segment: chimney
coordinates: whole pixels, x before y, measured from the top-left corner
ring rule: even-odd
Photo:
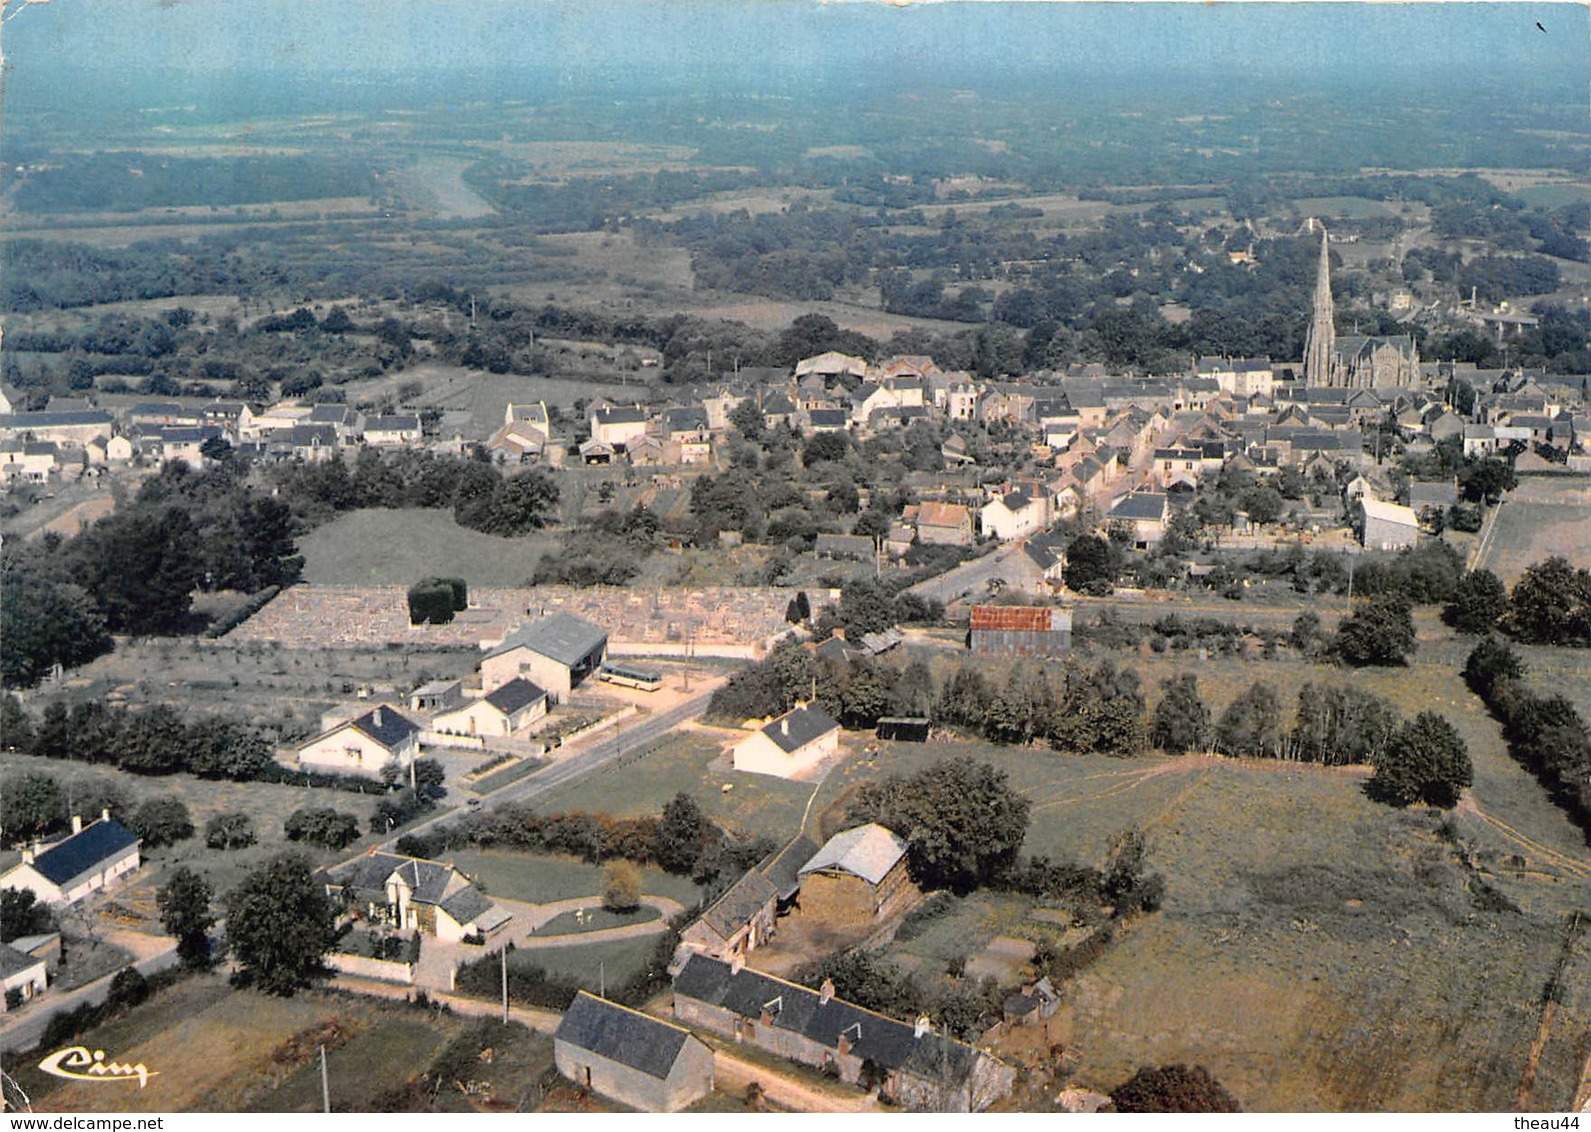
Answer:
[[[834,997],[835,987],[831,979],[825,979],[821,985],[819,993],[819,1001],[820,1005],[828,1003]]]
[[[108,808],[102,808],[101,815],[101,820],[108,822],[111,820],[111,814]]]
[[[789,736],[789,724],[788,715],[780,720],[780,731],[783,736]]]
[[[372,714],[373,725],[378,728],[382,726],[382,708],[378,705],[374,710]]]
[[[74,835],[82,833],[82,817],[74,814],[71,819],[72,832]]]
[[[738,952],[736,952],[731,955],[729,962],[730,969],[732,974],[737,974],[744,968],[744,955]]]
[[[32,864],[36,857],[37,841],[26,846],[22,850],[22,860],[24,864]]]
[[[914,1029],[914,1039],[920,1039],[931,1030],[930,1018],[926,1015],[919,1015],[916,1019]]]

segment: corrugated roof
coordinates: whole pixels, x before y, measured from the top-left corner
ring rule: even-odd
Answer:
[[[606,647],[607,635],[598,625],[561,611],[528,624],[509,634],[499,646],[486,655],[490,658],[521,648],[546,656],[568,667],[575,667],[592,654]]]
[[[659,1080],[666,1079],[687,1042],[694,1040],[689,1031],[581,991],[571,1004],[555,1032],[555,1038]]]
[[[874,822],[835,834],[800,870],[801,875],[824,869],[837,869],[852,873],[873,884],[877,884],[906,854],[907,844],[890,830]]]

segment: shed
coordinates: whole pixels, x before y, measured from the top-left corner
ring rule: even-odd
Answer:
[[[1070,649],[1073,617],[1071,608],[1052,606],[1008,606],[976,605],[971,608],[968,644],[974,653],[989,656],[1048,656]]]
[[[907,874],[907,843],[893,832],[874,822],[834,834],[801,868],[803,914],[836,919],[853,920],[883,917],[892,901],[916,893]]]

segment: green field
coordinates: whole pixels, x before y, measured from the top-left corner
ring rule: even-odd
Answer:
[[[603,884],[603,867],[570,858],[492,850],[468,849],[450,852],[448,858],[490,894],[508,899],[541,904],[584,897],[599,897]],[[672,898],[689,909],[701,899],[700,889],[689,879],[648,867],[643,869],[643,894]]]
[[[324,585],[408,585],[426,576],[456,576],[473,586],[520,586],[527,583],[541,555],[556,544],[552,536],[538,534],[514,538],[491,536],[460,527],[448,511],[420,509],[379,509],[350,512],[320,527],[298,540],[305,561],[304,581]]]
[[[692,794],[710,817],[743,836],[791,837],[800,827],[802,814],[815,787],[810,784],[736,772],[724,765],[716,766],[726,745],[740,734],[736,730],[710,728],[674,734],[638,761],[602,770],[544,796],[537,808],[544,813],[567,811],[606,812],[620,817],[658,814],[665,803],[680,791]]]
[[[573,935],[583,934],[654,921],[660,918],[658,910],[647,905],[628,912],[614,912],[602,907],[585,908],[582,913],[570,912],[563,913],[537,928],[535,934],[542,936]]]
[[[657,936],[649,936],[576,946],[515,950],[509,964],[542,967],[551,978],[568,979],[594,994],[614,988],[642,970],[652,957],[657,945]]]

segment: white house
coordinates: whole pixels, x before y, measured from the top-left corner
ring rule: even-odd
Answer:
[[[432,722],[432,730],[440,733],[475,736],[508,736],[547,714],[548,692],[523,677],[516,677],[478,699],[461,707],[437,715]]]
[[[590,419],[592,439],[612,446],[627,445],[638,440],[647,433],[648,414],[638,406],[616,406],[592,409]]]
[[[395,762],[400,769],[407,768],[418,755],[420,727],[392,707],[383,704],[356,718],[335,725],[301,746],[297,751],[300,767],[307,771],[378,778],[386,765]]]
[[[1367,494],[1361,500],[1364,516],[1362,543],[1368,549],[1390,550],[1416,546],[1420,529],[1418,515],[1412,508],[1376,499]]]
[[[1006,541],[1021,538],[1041,530],[1048,523],[1048,510],[1046,498],[1041,494],[1037,495],[1018,489],[988,503],[980,511],[981,533]]]
[[[23,1003],[46,989],[48,980],[46,959],[27,954],[9,945],[0,944],[0,1014],[9,1009],[9,1001],[13,995]]]
[[[792,778],[812,768],[837,751],[841,732],[840,725],[817,705],[800,706],[770,722],[734,746],[732,752],[732,765],[736,770],[785,778]]]
[[[363,437],[365,444],[373,446],[396,447],[419,444],[423,436],[420,418],[414,415],[369,416],[364,422]]]
[[[139,868],[141,840],[104,810],[100,819],[84,827],[79,816],[72,819],[73,834],[47,848],[24,848],[21,863],[0,876],[0,887],[31,891],[39,901],[56,906],[71,905]]]
[[[330,895],[347,897],[350,905],[372,920],[387,923],[401,930],[414,930],[446,942],[458,942],[471,934],[489,938],[502,931],[513,916],[493,903],[450,864],[373,851],[351,864],[321,875]]]
[[[608,635],[597,625],[566,613],[556,613],[525,625],[511,633],[484,658],[481,665],[482,687],[489,692],[521,676],[545,690],[554,704],[562,702],[583,679],[597,670],[606,656]]]

